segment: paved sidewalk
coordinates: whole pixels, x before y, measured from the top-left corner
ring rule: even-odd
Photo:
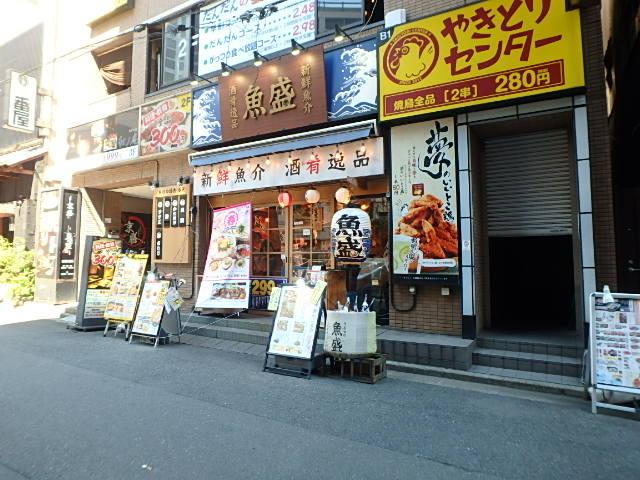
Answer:
[[[21,306],[15,307],[0,301],[0,325],[5,325],[39,320],[52,319],[57,319],[61,317],[68,306],[67,304],[55,305],[46,303],[28,302]]]

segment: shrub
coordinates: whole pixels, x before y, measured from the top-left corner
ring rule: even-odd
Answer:
[[[34,252],[27,250],[23,244],[19,243],[13,244],[3,237],[0,237],[0,284],[16,284],[12,291],[12,297],[14,304],[22,304],[27,301],[33,299],[35,287],[35,261]]]

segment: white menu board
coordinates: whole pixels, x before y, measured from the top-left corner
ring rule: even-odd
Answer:
[[[159,281],[157,282],[149,282],[145,283],[133,326],[132,333],[144,335],[157,336],[160,326],[164,309],[164,303],[169,287],[169,281]]]
[[[291,38],[302,44],[315,39],[316,27],[316,17],[315,0],[286,0],[278,2],[260,2],[244,0],[228,0],[200,10],[200,18],[198,64],[198,74],[202,76],[221,70],[221,61],[233,66],[254,60],[254,50],[263,55],[268,55],[291,48]]]
[[[322,301],[315,303],[311,301],[313,289],[305,286],[294,286],[289,285],[281,287],[280,300],[274,322],[268,350],[269,354],[306,359],[312,358],[317,329],[320,318],[320,312]]]
[[[592,355],[595,355],[594,361],[595,379],[598,387],[603,386],[620,387],[626,389],[635,389],[640,391],[640,299],[624,298],[615,298],[614,302],[606,303],[600,297],[595,299],[595,305],[592,314]]]

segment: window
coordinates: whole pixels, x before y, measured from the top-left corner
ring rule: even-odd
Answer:
[[[384,0],[318,0],[317,4],[318,16],[318,35],[333,33],[337,25],[343,29],[359,25],[375,23],[384,19]]]
[[[163,23],[154,25],[148,27],[149,51],[149,64],[147,93],[159,90],[163,88],[188,79],[191,71],[191,56],[192,30],[191,13],[188,12]]]
[[[123,36],[116,41],[100,48],[92,52],[100,74],[104,82],[108,94],[112,94],[130,88],[131,82],[132,36]]]

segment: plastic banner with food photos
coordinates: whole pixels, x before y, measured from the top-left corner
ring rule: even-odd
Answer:
[[[250,246],[252,209],[251,203],[247,202],[240,204],[215,210],[213,214],[211,239],[202,281],[195,308],[245,309],[249,307],[251,244]]]
[[[591,338],[595,384],[599,387],[613,387],[613,389],[630,389],[640,391],[640,300],[637,296],[624,295],[631,298],[619,298],[623,296],[614,294],[613,302],[605,302],[602,296],[596,296],[592,300],[591,325]]]
[[[274,355],[278,355],[303,359],[311,359],[313,355],[321,308],[323,301],[312,302],[313,287],[286,285],[281,287],[280,298],[273,326],[267,353]]]
[[[456,149],[455,140],[455,123],[453,118],[445,118],[391,128],[392,172],[391,189],[393,238],[392,242],[392,272],[397,280],[418,281],[435,281],[449,283],[459,283],[459,251]]]
[[[185,94],[163,100],[154,104],[142,106],[140,116],[140,145],[141,155],[147,155],[183,149],[190,145],[191,137],[191,106],[192,100],[191,93]]]
[[[88,271],[87,288],[85,297],[83,318],[103,318],[109,297],[115,270],[117,256],[121,253],[122,246],[121,241],[107,238],[93,240]]]
[[[164,281],[147,282],[144,286],[135,319],[132,329],[132,333],[142,335],[157,336],[160,326],[165,306],[165,301],[169,288],[169,281]]]
[[[104,314],[104,318],[108,320],[114,320],[124,322],[132,322],[135,314],[138,303],[140,290],[146,269],[149,256],[148,254],[126,254],[118,257],[109,297]]]

